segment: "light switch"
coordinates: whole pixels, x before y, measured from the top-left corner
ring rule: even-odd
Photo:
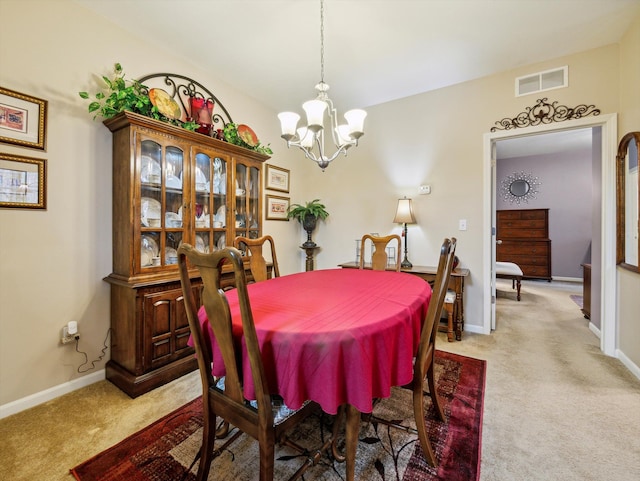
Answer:
[[[459,222],[459,230],[462,231],[466,231],[467,229],[467,220],[465,219],[460,219]]]
[[[430,194],[431,190],[431,186],[429,185],[421,185],[420,188],[420,194],[422,195],[426,194]]]

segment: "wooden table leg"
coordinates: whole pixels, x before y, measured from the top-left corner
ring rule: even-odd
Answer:
[[[463,315],[464,317],[463,308],[462,297],[462,293],[456,293],[456,335],[456,341],[462,341],[462,335],[464,320]]]
[[[360,423],[360,413],[353,405],[347,405],[346,422],[345,434],[346,466],[346,481],[355,481],[355,462],[359,431]]]

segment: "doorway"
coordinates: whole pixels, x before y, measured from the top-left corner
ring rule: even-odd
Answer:
[[[594,205],[594,210],[599,209],[601,216],[599,233],[594,232],[594,246],[600,246],[592,255],[592,264],[596,264],[600,271],[599,299],[601,300],[599,311],[600,315],[600,338],[601,350],[606,354],[614,356],[617,342],[615,336],[616,329],[615,304],[616,295],[615,268],[615,161],[617,126],[615,113],[597,117],[568,121],[556,124],[539,126],[485,134],[484,139],[485,180],[484,184],[485,194],[485,214],[484,261],[485,273],[484,306],[485,320],[483,333],[489,334],[495,323],[495,232],[496,178],[496,145],[502,140],[533,136],[543,133],[567,131],[577,129],[601,127],[601,151],[600,185],[601,197],[598,205]]]
[[[549,244],[540,241],[517,249],[522,252],[511,259],[502,259],[515,262],[526,272],[536,276],[543,281],[566,282],[581,283],[583,278],[583,266],[593,264],[593,300],[594,311],[590,318],[589,327],[599,338],[600,324],[600,237],[601,159],[601,127],[566,130],[498,140],[496,144],[496,164],[495,203],[493,207],[496,213],[503,210],[535,212],[541,216],[546,211]],[[522,233],[525,238],[535,234],[528,230]],[[542,252],[547,245],[550,249],[547,257]],[[539,255],[527,254],[529,249]],[[500,244],[503,239],[497,239],[495,243]]]

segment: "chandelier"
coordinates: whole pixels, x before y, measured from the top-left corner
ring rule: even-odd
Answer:
[[[331,100],[328,96],[329,85],[324,82],[324,0],[320,0],[320,40],[321,80],[315,87],[318,93],[316,99],[305,102],[303,106],[307,119],[307,126],[296,128],[301,116],[294,112],[283,112],[277,115],[281,123],[282,138],[287,142],[288,147],[294,146],[300,148],[309,159],[317,163],[323,171],[340,153],[346,154],[350,147],[358,145],[358,140],[364,133],[363,128],[364,120],[367,114],[363,109],[353,109],[344,114],[347,123],[339,125],[337,112]],[[325,137],[330,137],[336,149],[330,156],[325,149]],[[325,136],[324,122],[328,115],[329,131]]]

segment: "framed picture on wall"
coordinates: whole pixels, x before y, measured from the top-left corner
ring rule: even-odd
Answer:
[[[0,153],[0,207],[15,208],[46,209],[46,179],[45,160],[14,155]]]
[[[26,147],[45,150],[47,105],[47,101],[11,90],[0,87],[0,142]]]
[[[270,195],[266,194],[266,220],[281,220],[288,221],[287,215],[290,203],[290,199],[287,197],[283,197]]]
[[[266,167],[266,187],[267,189],[289,193],[290,187],[290,171],[286,169],[267,164]]]

